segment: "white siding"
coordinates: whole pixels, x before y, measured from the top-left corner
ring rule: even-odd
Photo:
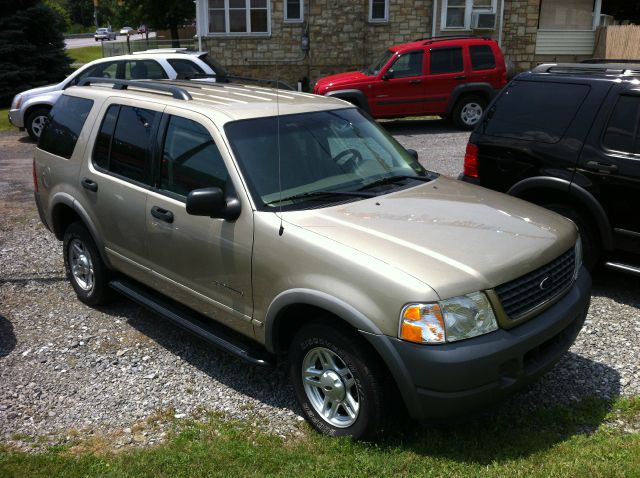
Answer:
[[[541,55],[553,54],[564,55],[592,55],[594,50],[595,34],[594,30],[538,30],[535,53]]]

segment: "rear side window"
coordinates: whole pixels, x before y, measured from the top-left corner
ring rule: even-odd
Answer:
[[[462,49],[461,47],[453,47],[451,48],[444,48],[432,49],[430,52],[430,75],[439,74],[460,72],[464,70],[463,64]]]
[[[128,106],[111,105],[104,118],[94,147],[93,160],[95,165],[114,174],[139,182],[148,183],[150,168],[150,150],[156,125],[159,120],[160,113],[146,109]]]
[[[213,139],[207,130],[197,122],[184,118],[172,116],[169,122],[164,141],[160,182],[161,189],[186,197],[191,190],[207,187],[220,187],[224,191],[227,178],[227,171],[219,151]]]
[[[640,153],[640,96],[623,96],[619,97],[606,128],[603,139],[603,145],[607,148],[611,150],[630,153]]]
[[[495,104],[487,113],[487,122],[484,132],[489,135],[549,143],[556,143],[561,139],[589,91],[589,86],[585,85],[544,82],[530,82],[520,81],[513,82],[508,86]]]
[[[469,47],[470,54],[472,66],[472,70],[477,70],[494,69],[496,65],[494,55],[492,50],[489,45],[474,45]]]
[[[137,60],[135,61],[127,61],[125,68],[125,79],[129,80],[144,79],[164,79],[168,78],[165,71],[159,63],[153,60]]]
[[[50,153],[69,159],[71,157],[81,131],[86,121],[88,115],[93,105],[93,101],[88,99],[63,95],[56,103],[49,114],[49,122],[45,127],[40,137],[38,145],[39,148]]]
[[[174,69],[178,75],[187,75],[185,76],[193,75],[204,74],[203,69],[198,65],[192,61],[188,60],[180,59],[169,59],[168,62]]]

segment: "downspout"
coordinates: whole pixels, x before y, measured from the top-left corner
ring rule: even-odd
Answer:
[[[498,37],[498,44],[501,49],[502,47],[502,36],[503,32],[504,14],[505,0],[501,0],[500,19]]]
[[[196,33],[198,40],[198,51],[202,53],[202,47],[201,26],[201,11],[200,13],[202,3],[200,3],[204,0],[196,0],[195,5],[196,3]]]
[[[438,2],[441,0],[433,0],[433,10],[432,31],[431,36],[433,39],[436,35],[436,23],[438,7]]]

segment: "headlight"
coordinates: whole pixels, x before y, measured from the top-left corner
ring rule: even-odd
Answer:
[[[19,109],[21,105],[23,96],[21,94],[17,94],[13,99],[11,107],[11,109]]]
[[[497,330],[498,327],[493,310],[485,294],[480,291],[434,303],[422,303],[410,304],[404,307],[401,314],[399,333],[399,338],[418,343],[440,343],[457,341],[485,334]]]
[[[582,266],[582,256],[583,254],[582,249],[582,245],[580,236],[579,235],[574,248],[575,263],[574,280],[576,280],[579,274],[579,272]]]

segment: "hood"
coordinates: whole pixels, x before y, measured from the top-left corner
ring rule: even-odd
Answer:
[[[576,228],[571,221],[540,207],[506,195],[458,181],[441,177],[432,182],[386,195],[334,207],[287,214],[287,221],[367,254],[426,283],[443,299],[470,292],[489,289],[523,275],[551,261],[573,246],[577,238]]]
[[[360,83],[369,82],[375,77],[366,75],[359,71],[350,71],[352,72],[341,73],[324,77],[319,79],[316,84],[315,92],[323,95],[325,91],[329,89],[333,89],[341,87],[354,85]]]
[[[24,91],[20,93],[25,99],[34,96],[55,91],[60,89],[60,83],[54,84],[35,88]]]

